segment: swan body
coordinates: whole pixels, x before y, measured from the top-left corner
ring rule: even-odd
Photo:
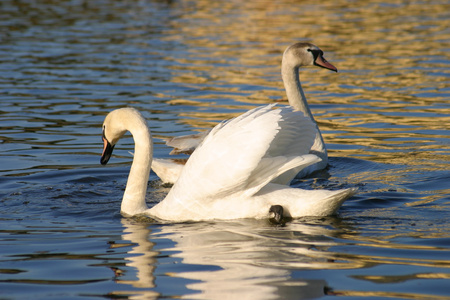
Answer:
[[[297,155],[314,144],[317,129],[312,121],[301,112],[295,112],[289,107],[277,107],[273,104],[253,109],[236,118],[227,121],[215,126],[193,153],[181,171],[178,179],[163,201],[148,209],[145,199],[153,149],[151,133],[142,115],[134,108],[124,108],[115,110],[108,114],[103,124],[104,149],[100,163],[107,164],[115,145],[128,129],[131,133],[135,142],[134,156],[121,205],[121,212],[127,216],[143,214],[165,221],[195,221],[217,219],[258,218],[268,218],[271,206],[280,205],[284,208],[283,215],[291,217],[314,216],[323,216],[335,213],[343,202],[355,192],[354,188],[334,191],[318,190],[304,190],[270,182],[280,176],[284,176],[291,169],[304,168],[321,160],[318,156],[311,154]]]
[[[321,158],[320,161],[306,168],[301,169],[292,169],[289,173],[295,173],[299,178],[307,175],[315,171],[323,169],[327,166],[328,162],[327,150],[323,138],[316,122],[310,110],[300,82],[299,73],[299,68],[306,66],[317,66],[337,72],[337,68],[328,62],[323,56],[323,51],[315,45],[308,43],[297,43],[288,47],[283,54],[281,70],[282,77],[289,103],[294,110],[302,112],[311,119],[316,128],[316,136],[313,144],[308,151],[296,154],[300,155],[309,153],[314,154]],[[210,131],[207,131],[197,134],[188,135],[166,139],[166,145],[175,148],[170,154],[185,153],[190,154],[201,142],[207,135]],[[164,183],[175,183],[182,169],[181,164],[173,165],[169,159],[154,161],[153,170]],[[282,184],[290,184],[286,179],[280,178],[275,182]],[[287,179],[292,176],[286,176]]]

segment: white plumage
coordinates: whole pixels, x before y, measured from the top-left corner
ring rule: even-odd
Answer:
[[[145,202],[145,197],[150,167],[152,160],[152,144],[150,132],[142,115],[136,109],[126,108],[113,111],[106,118],[103,126],[105,145],[101,163],[106,163],[115,144],[127,129],[132,133],[135,143],[135,153],[120,211],[126,215],[146,214],[155,218],[168,221],[180,221],[247,218],[268,218],[271,205],[281,205],[284,209],[284,215],[292,217],[311,216],[323,216],[335,213],[345,199],[354,194],[355,189],[348,189],[335,191],[317,190],[304,190],[274,183],[278,180],[291,180],[296,174],[289,171],[304,168],[321,160],[313,154],[298,155],[298,153],[310,148],[315,141],[316,131],[315,124],[301,112],[295,112],[289,107],[278,107],[274,109],[274,104],[253,109],[238,117],[217,125],[207,136],[193,153],[183,168],[179,177],[164,200],[149,209]]]

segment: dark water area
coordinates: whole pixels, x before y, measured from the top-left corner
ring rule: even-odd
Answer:
[[[0,5],[0,299],[149,299],[172,298],[203,299],[318,299],[336,297],[343,299],[450,299],[450,284],[450,137],[449,6],[447,1],[257,1],[245,3],[241,1],[4,1]],[[119,143],[109,166],[100,166],[101,125],[106,114],[117,107],[132,106],[144,113],[155,138],[155,157],[169,157],[170,150],[159,138],[176,136],[204,130],[256,106],[279,101],[287,105],[280,69],[283,49],[300,40],[314,43],[325,52],[325,57],[340,70],[336,74],[323,69],[306,67],[299,72],[303,87],[330,154],[329,168],[292,183],[304,189],[358,187],[359,193],[345,202],[336,217],[295,219],[280,227],[263,220],[161,224],[146,218],[126,218],[120,215],[120,204],[132,158],[133,140],[129,135]],[[151,172],[147,198],[150,205],[163,199],[170,189]]]

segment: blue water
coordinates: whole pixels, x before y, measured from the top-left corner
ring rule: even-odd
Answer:
[[[450,202],[449,137],[450,121],[449,22],[447,1],[320,1],[260,1],[244,3],[232,1],[5,1],[0,2],[0,225],[0,299],[148,299],[171,298],[206,299],[319,299],[333,297],[344,299],[450,299]],[[133,150],[131,136],[120,141],[108,166],[100,166],[101,125],[107,112],[123,106],[134,106],[145,115],[155,138],[176,136],[203,130],[258,105],[280,101],[287,104],[280,75],[281,54],[288,45],[298,41],[311,41],[325,51],[325,57],[340,70],[337,74],[316,68],[301,69],[300,77],[312,111],[322,131],[330,156],[329,168],[293,183],[293,187],[333,189],[358,186],[360,193],[345,202],[336,217],[297,219],[277,227],[264,220],[160,224],[146,218],[123,218],[119,211]],[[169,189],[151,172],[148,193],[149,205],[162,200]],[[170,149],[156,138],[155,157],[169,157]]]

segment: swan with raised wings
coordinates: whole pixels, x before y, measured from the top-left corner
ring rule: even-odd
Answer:
[[[316,127],[312,121],[301,112],[295,112],[289,107],[276,107],[272,104],[253,109],[235,118],[215,126],[193,153],[183,168],[177,181],[163,200],[151,208],[147,206],[145,198],[153,153],[152,137],[144,117],[134,108],[122,108],[109,112],[103,124],[103,135],[104,147],[101,159],[102,165],[107,163],[118,140],[128,131],[132,134],[135,144],[135,152],[121,206],[121,212],[127,216],[145,214],[157,219],[168,221],[193,221],[217,219],[258,218],[268,218],[271,213],[278,217],[324,216],[334,214],[345,200],[356,192],[353,188],[332,191],[324,190],[304,190],[270,182],[276,178],[294,168],[304,168],[321,160],[318,156],[311,154],[298,155],[313,145],[316,135]]]
[[[315,140],[310,149],[304,153],[298,153],[298,155],[309,153],[314,154],[320,157],[321,161],[301,170],[292,169],[291,172],[299,171],[298,177],[303,177],[315,171],[323,169],[328,165],[328,157],[326,147],[320,131],[309,108],[307,101],[300,82],[299,73],[299,68],[307,66],[316,66],[328,69],[337,72],[337,68],[331,64],[324,58],[322,50],[313,44],[307,43],[297,43],[288,47],[283,54],[281,69],[282,78],[289,103],[295,110],[303,112],[307,116],[313,121],[317,130]],[[178,161],[176,162],[169,159],[154,159],[152,167],[153,170],[163,182],[170,183],[175,183],[184,165]],[[205,131],[198,134],[170,138],[166,139],[166,144],[174,149],[170,154],[185,153],[191,153],[201,142],[207,135],[209,131]],[[289,184],[284,178],[278,178],[278,183]]]

